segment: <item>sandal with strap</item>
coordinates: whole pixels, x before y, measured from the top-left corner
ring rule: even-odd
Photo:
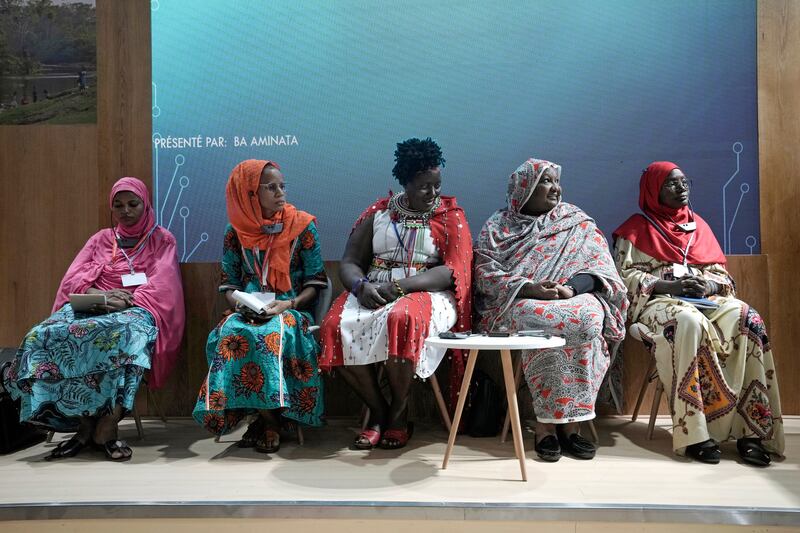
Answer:
[[[737,449],[741,458],[744,462],[755,466],[764,467],[768,466],[771,462],[771,458],[759,439],[751,438],[742,438],[737,440]]]
[[[547,435],[539,441],[535,442],[534,449],[540,459],[546,462],[557,462],[561,457],[561,450],[558,439],[555,435]]]
[[[280,434],[276,427],[267,427],[256,441],[255,444],[255,451],[261,453],[276,453],[280,448]]]
[[[405,430],[401,429],[389,429],[384,432],[379,444],[382,449],[390,449],[388,450],[399,449],[405,447],[413,434],[414,428],[413,422],[409,422]]]
[[[255,420],[249,424],[241,439],[237,443],[238,448],[251,448],[255,447],[260,435],[262,435],[264,430],[263,425],[263,420],[260,416]]]
[[[719,464],[721,456],[721,451],[718,445],[712,440],[710,439],[703,442],[690,445],[686,447],[686,455],[698,461],[708,464]]]
[[[57,460],[76,456],[82,449],[86,447],[88,443],[82,441],[75,436],[72,436],[69,440],[60,442],[51,452],[51,453],[44,458],[47,461]]]
[[[102,449],[105,454],[107,460],[115,462],[124,462],[130,460],[132,457],[132,450],[125,440],[113,439],[108,441],[107,441],[102,445]],[[120,455],[114,455],[116,454],[122,454]]]
[[[373,426],[362,431],[356,438],[354,442],[354,448],[362,450],[370,450],[377,446],[381,440],[381,435],[380,426]]]

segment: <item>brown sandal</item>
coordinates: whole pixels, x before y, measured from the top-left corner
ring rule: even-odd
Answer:
[[[268,454],[277,452],[280,448],[280,433],[275,427],[267,427],[255,442],[255,451]],[[270,445],[267,443],[273,443]]]
[[[263,420],[260,416],[255,420],[249,424],[241,439],[237,443],[238,448],[252,448],[256,446],[259,436],[263,434],[264,428]]]

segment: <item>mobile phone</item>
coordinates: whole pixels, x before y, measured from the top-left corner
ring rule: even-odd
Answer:
[[[459,332],[445,331],[438,334],[439,338],[446,339],[465,339],[469,337],[470,333],[468,332]]]
[[[521,330],[516,333],[520,336],[537,337],[549,338],[552,335],[540,329],[534,329],[532,330]]]

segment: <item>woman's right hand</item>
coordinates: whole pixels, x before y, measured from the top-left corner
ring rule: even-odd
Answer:
[[[376,309],[384,305],[387,303],[386,299],[382,297],[379,291],[380,286],[381,285],[369,282],[364,282],[359,289],[358,300],[359,304],[368,309]]]
[[[558,289],[559,284],[550,280],[544,280],[536,283],[530,283],[525,286],[525,297],[542,300],[551,300],[560,299],[560,295]]]

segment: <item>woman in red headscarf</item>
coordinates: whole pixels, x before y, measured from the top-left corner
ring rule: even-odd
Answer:
[[[21,420],[63,432],[78,431],[72,438],[59,444],[47,458],[54,459],[74,456],[91,441],[102,447],[108,459],[118,461],[130,459],[132,451],[125,441],[117,440],[117,424],[132,408],[136,393],[145,370],[151,368],[150,387],[157,388],[163,385],[179,354],[185,320],[183,294],[174,237],[168,230],[157,225],[146,187],[139,179],[127,177],[115,182],[110,195],[110,206],[115,225],[100,231],[90,238],[73,262],[61,282],[51,316],[28,332],[3,379],[3,383],[13,396],[21,399]],[[88,313],[75,311],[70,304],[70,294],[105,294],[106,306],[97,306]]]
[[[755,310],[735,297],[735,284],[725,269],[726,259],[710,227],[689,206],[689,181],[677,165],[670,162],[653,162],[641,177],[639,203],[642,213],[633,215],[614,232],[617,265],[627,286],[630,299],[629,318],[650,330],[642,334],[645,344],[656,359],[657,370],[670,399],[673,422],[673,449],[705,463],[718,463],[721,455],[719,443],[736,438],[739,453],[745,462],[765,467],[770,461],[770,453],[781,454],[785,447],[777,380],[772,353],[763,320]]]
[[[220,435],[229,432],[247,415],[257,415],[238,445],[255,448],[257,452],[270,453],[279,450],[281,417],[310,426],[321,426],[323,409],[323,384],[317,368],[318,345],[308,327],[314,323],[310,310],[319,290],[328,286],[314,217],[287,202],[284,178],[277,163],[263,160],[246,160],[235,167],[227,183],[226,202],[230,222],[225,232],[222,260],[222,282],[218,290],[224,293],[232,311],[209,335],[206,347],[209,372],[201,388],[193,414],[196,420],[214,434]],[[257,313],[241,302],[242,292],[267,304],[262,313]]]

